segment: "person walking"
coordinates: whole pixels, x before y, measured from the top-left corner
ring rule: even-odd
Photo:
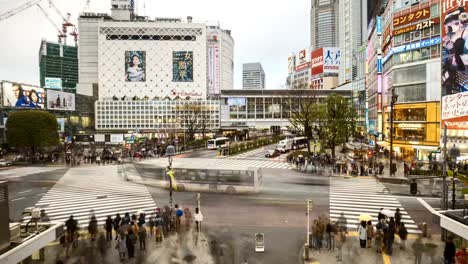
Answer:
[[[375,241],[376,251],[377,253],[381,253],[382,251],[383,243],[382,243],[384,235],[383,233],[382,224],[380,221],[376,226],[375,237]]]
[[[347,229],[347,220],[344,214],[344,212],[341,212],[340,217],[338,219],[338,225],[340,236],[344,237],[344,241],[346,239]]]
[[[95,216],[96,215],[92,215],[90,221],[89,220],[88,231],[89,232],[91,239],[91,241],[95,241],[96,239],[97,234],[98,230],[98,225],[97,220]]]
[[[124,225],[128,225],[130,222],[131,221],[130,216],[128,212],[126,212],[122,220],[122,224]]]
[[[65,223],[66,228],[67,226],[67,231],[68,243],[73,244],[75,236],[75,232],[76,234],[78,224],[73,215],[72,214],[66,222]]]
[[[372,240],[374,237],[374,228],[370,219],[367,223],[367,228],[366,226],[367,232],[367,247],[370,248],[372,247]]]
[[[396,208],[395,217],[395,223],[397,228],[401,227],[400,226],[401,220],[401,216],[400,209],[398,208]]]
[[[415,264],[421,264],[422,262],[422,256],[424,249],[424,245],[422,241],[422,237],[419,235],[415,241],[411,246],[413,250],[412,250],[415,257]]]
[[[185,208],[184,210],[185,226],[187,230],[190,230],[190,226],[192,221],[192,214],[189,208]]]
[[[406,243],[408,232],[403,222],[401,222],[399,227],[398,232],[400,239],[401,242],[400,247],[401,250],[405,250],[406,246]]]
[[[119,213],[117,213],[115,218],[113,220],[113,227],[116,234],[116,238],[117,240],[118,231],[121,224],[121,220],[122,220]]]
[[[444,254],[444,264],[454,264],[455,262],[455,257],[456,251],[455,246],[453,242],[453,238],[452,237],[448,237],[445,245]]]
[[[325,239],[327,244],[327,248],[328,250],[332,250],[332,245],[331,241],[333,236],[332,231],[333,227],[331,222],[329,221],[328,221],[325,228]]]
[[[125,258],[125,255],[127,251],[126,241],[125,236],[119,234],[116,238],[117,240],[116,247],[115,247],[118,251],[119,253],[119,257],[122,262]]]
[[[113,220],[112,219],[110,215],[109,215],[106,220],[105,222],[106,238],[107,241],[111,241],[112,239]]]
[[[203,220],[203,216],[198,207],[196,207],[195,210],[194,219],[196,224],[197,232],[201,232],[201,225]]]
[[[180,209],[178,204],[175,204],[176,223],[176,227],[175,227],[177,231],[179,231],[181,224],[181,218],[183,215],[183,211]]]
[[[155,220],[154,216],[150,216],[148,224],[149,224],[150,230],[150,236],[151,238],[154,234]]]
[[[311,228],[312,240],[312,245],[311,245],[315,250],[319,250],[319,246],[318,229],[318,221],[319,220],[315,219],[312,224]]]
[[[367,235],[366,222],[362,220],[358,228],[358,234],[360,242],[360,246],[361,248],[365,248],[366,247]]]
[[[136,237],[135,233],[134,233],[132,228],[131,227],[128,231],[128,234],[125,241],[126,246],[129,258],[133,258],[134,256],[135,246],[137,238]]]
[[[395,222],[393,217],[390,217],[390,220],[388,224],[388,234],[386,242],[386,253],[390,255],[392,255],[393,249],[393,244],[395,235],[395,231],[396,227],[395,226]]]
[[[142,225],[139,225],[138,234],[139,244],[140,250],[146,250],[146,244],[147,232],[146,228]]]

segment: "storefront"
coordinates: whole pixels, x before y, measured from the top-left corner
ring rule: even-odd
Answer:
[[[426,102],[421,103],[396,104],[394,111],[394,121],[393,148],[397,157],[402,159],[424,161],[428,161],[438,156],[440,140],[440,102]],[[390,107],[387,107],[384,115],[386,136],[385,138],[388,143],[390,140]],[[388,145],[387,149],[391,149]]]

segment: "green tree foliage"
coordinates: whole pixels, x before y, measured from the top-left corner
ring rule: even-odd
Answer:
[[[56,117],[52,114],[44,111],[32,110],[26,110],[22,111],[17,111],[10,114],[6,126],[7,139],[10,146],[25,149],[29,149],[33,155],[38,148],[44,147],[55,146],[59,144],[59,137],[57,132],[59,128]]]
[[[350,136],[354,135],[356,119],[356,114],[354,109],[348,100],[348,99],[340,95],[332,94],[327,98],[325,106],[319,111],[319,115],[322,120],[320,120],[320,138],[325,146],[331,149],[333,158],[335,156],[335,147],[346,142]]]

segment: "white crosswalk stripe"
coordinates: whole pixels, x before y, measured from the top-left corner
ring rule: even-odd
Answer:
[[[225,165],[235,166],[252,167],[266,168],[285,169],[291,169],[291,167],[289,163],[283,162],[264,160],[254,160],[232,159],[225,159],[218,162],[218,165],[222,166]]]
[[[388,194],[388,191],[384,185],[374,179],[364,178],[351,178],[349,179],[335,178],[330,179],[330,219],[336,222],[343,212],[347,220],[348,228],[356,229],[359,224],[359,216],[362,214],[369,214],[374,218],[373,222],[374,226],[377,222],[377,217],[381,207],[395,211],[398,207],[402,215],[402,221],[410,234],[421,233],[417,226],[410,216],[395,197],[395,196]]]
[[[70,215],[73,215],[80,225],[84,226],[88,224],[91,210],[93,209],[100,225],[102,225],[108,215],[114,217],[117,212],[122,215],[127,212],[131,214],[141,211],[148,213],[154,212],[156,205],[146,186],[137,184],[123,180],[117,173],[117,166],[103,166],[99,167],[75,168],[69,170],[37,203],[36,207],[44,208],[52,221],[64,222],[68,219]]]
[[[247,157],[252,156],[264,157],[265,149],[264,147],[256,149],[255,149],[247,152],[236,155],[233,155],[226,158],[228,159],[242,159]]]

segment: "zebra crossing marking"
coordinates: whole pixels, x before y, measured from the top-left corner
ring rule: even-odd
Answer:
[[[402,216],[401,222],[404,223],[409,233],[416,234],[422,233],[418,227],[404,208],[394,195],[386,194],[382,194],[382,190],[387,189],[383,184],[373,179],[363,178],[337,179],[330,179],[329,205],[330,221],[337,221],[342,214],[347,218],[347,228],[357,229],[360,222],[358,217],[362,214],[368,214],[372,216],[374,226],[377,222],[377,218],[380,208],[390,209],[394,212],[398,207]]]
[[[252,160],[232,159],[225,159],[221,161],[220,161],[219,165],[232,165],[250,167],[268,168],[279,169],[291,169],[291,167],[288,163],[264,160]]]
[[[36,207],[44,208],[51,221],[65,222],[72,214],[82,227],[87,224],[89,220],[91,210],[94,212],[99,224],[103,224],[108,215],[112,215],[114,217],[117,212],[122,215],[127,212],[131,214],[141,211],[148,213],[154,212],[156,205],[146,186],[125,181],[118,175],[116,166],[102,166],[98,167],[72,168],[36,203]],[[29,217],[25,217],[24,220],[29,220]]]

